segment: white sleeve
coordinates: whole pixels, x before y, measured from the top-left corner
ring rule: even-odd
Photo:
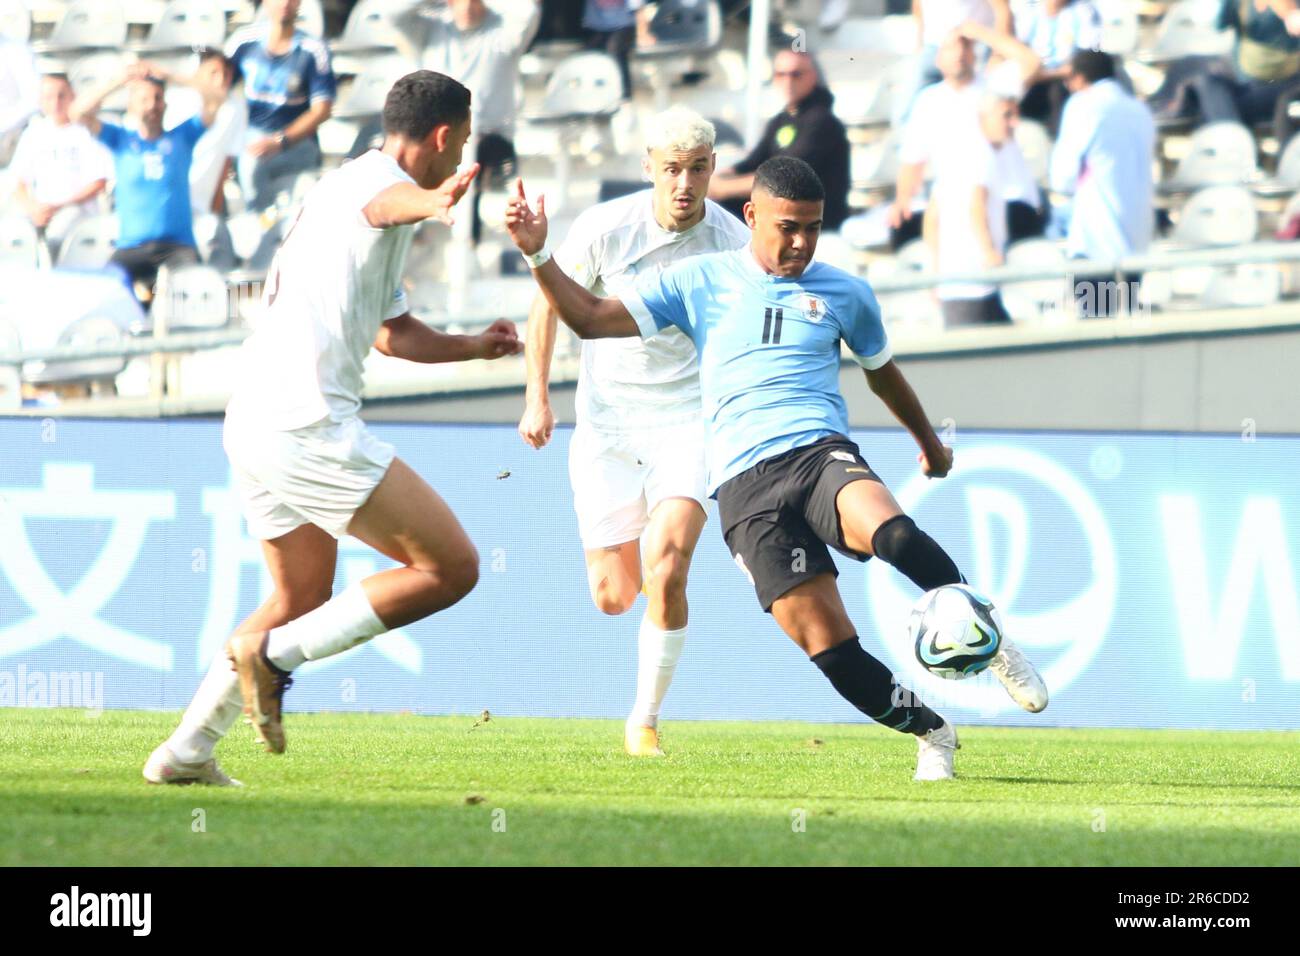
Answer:
[[[247,135],[248,127],[248,116],[247,103],[242,95],[232,95],[226,100],[233,112],[233,117],[230,128],[226,154],[229,158],[236,158],[241,155]]]
[[[901,133],[898,157],[900,163],[906,164],[927,163],[931,158],[932,126],[929,107],[931,100],[923,90],[917,97],[910,115]]]
[[[34,178],[33,164],[34,164],[33,154],[35,147],[34,141],[39,134],[39,128],[37,124],[33,123],[26,128],[19,138],[18,142],[8,167],[9,171],[16,181],[30,186]]]
[[[406,294],[403,286],[399,284],[395,290],[390,306],[384,317],[385,321],[399,317],[409,311],[409,306]]]

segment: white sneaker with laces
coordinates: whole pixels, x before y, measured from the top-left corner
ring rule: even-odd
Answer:
[[[1004,637],[1000,651],[988,667],[997,677],[1016,704],[1032,713],[1041,712],[1048,705],[1048,691],[1044,681],[1032,664],[1016,645]]]
[[[150,756],[143,770],[144,779],[151,784],[174,784],[181,785],[198,783],[206,785],[243,787],[241,782],[228,776],[222,771],[213,757],[202,763],[186,764],[177,760],[165,743],[158,746]]]
[[[928,781],[950,779],[954,778],[953,760],[955,752],[960,746],[956,732],[946,719],[941,726],[921,736],[917,736],[918,750],[917,769],[913,780]]]

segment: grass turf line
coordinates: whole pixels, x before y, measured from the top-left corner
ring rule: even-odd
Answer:
[[[147,786],[139,775],[144,759],[175,725],[174,713],[110,711],[91,719],[79,710],[0,709],[0,865],[626,864],[1145,865],[1297,864],[1300,860],[1299,734],[1153,731],[963,728],[955,782],[913,783],[916,747],[912,739],[874,726],[785,723],[665,722],[663,760],[632,760],[621,752],[621,721],[495,718],[473,730],[474,718],[336,714],[288,714],[289,753],[282,758],[263,754],[240,724],[216,753],[225,770],[248,785],[242,789]],[[207,832],[193,832],[199,809]],[[805,831],[793,826],[802,809]]]

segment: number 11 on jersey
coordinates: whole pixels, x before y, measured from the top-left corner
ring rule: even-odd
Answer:
[[[769,307],[764,310],[764,320],[762,344],[779,344],[783,317],[783,308],[773,309]],[[776,319],[773,325],[773,318]]]

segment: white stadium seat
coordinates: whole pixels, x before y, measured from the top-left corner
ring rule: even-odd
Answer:
[[[121,5],[117,0],[73,0],[48,39],[29,43],[32,51],[39,55],[61,56],[91,49],[119,49],[124,45],[127,33],[127,25]]]
[[[1167,192],[1184,192],[1210,185],[1239,184],[1249,183],[1258,177],[1256,157],[1257,147],[1255,139],[1250,130],[1238,122],[1217,122],[1201,126],[1193,132],[1187,154],[1181,159],[1174,174],[1161,184],[1161,190]]]
[[[225,17],[221,10],[209,0],[171,0],[143,43],[131,44],[131,48],[143,52],[168,51],[207,47],[221,49],[226,33]]]
[[[43,244],[35,227],[27,217],[19,215],[11,215],[0,218],[0,264],[24,266],[37,269],[43,264],[42,251]]]
[[[22,0],[0,0],[0,37],[22,44],[27,44],[30,38],[32,22],[30,12]]]
[[[81,219],[70,229],[61,246],[57,265],[61,268],[97,269],[106,265],[114,252],[117,229],[117,218],[111,214],[102,214]]]
[[[1204,188],[1193,194],[1180,211],[1172,238],[1176,243],[1194,246],[1221,246],[1236,245],[1255,241],[1258,231],[1258,215],[1251,192],[1242,186],[1222,185]]]
[[[1139,59],[1151,62],[1165,62],[1191,56],[1225,56],[1231,53],[1235,37],[1232,31],[1221,31],[1216,28],[1222,0],[1181,0],[1169,7],[1160,23],[1152,50],[1140,52]]]

